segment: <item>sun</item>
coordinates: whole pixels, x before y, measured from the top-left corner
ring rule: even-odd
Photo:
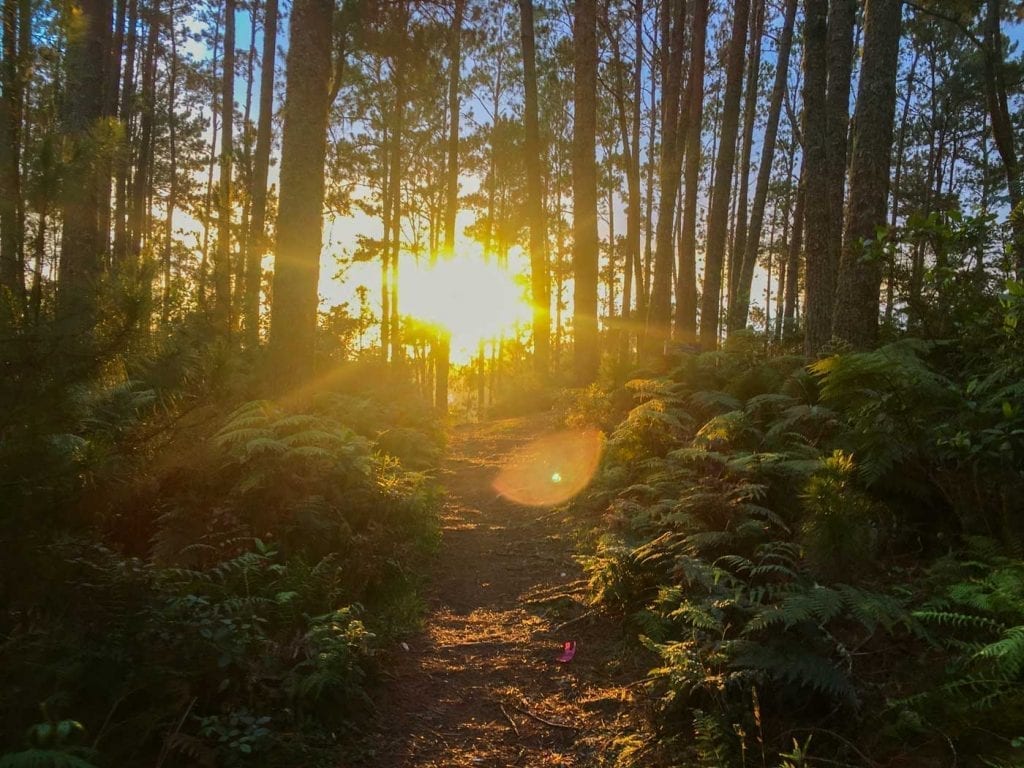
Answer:
[[[530,321],[531,309],[523,288],[511,272],[481,258],[457,257],[440,261],[432,265],[409,265],[402,270],[399,282],[399,304],[401,313],[445,329],[451,334],[452,362],[467,363],[475,353],[480,342],[510,336]]]

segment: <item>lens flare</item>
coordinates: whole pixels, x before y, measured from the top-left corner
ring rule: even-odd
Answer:
[[[494,488],[499,494],[513,502],[528,506],[552,506],[571,499],[587,486],[597,470],[603,445],[603,437],[599,430],[570,430],[547,435],[529,443],[514,453],[496,478]]]

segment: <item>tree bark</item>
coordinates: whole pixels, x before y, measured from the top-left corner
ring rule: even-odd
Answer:
[[[783,341],[790,341],[796,334],[796,307],[799,290],[800,254],[803,243],[804,214],[806,199],[805,165],[802,163],[798,184],[796,200],[793,214],[792,233],[787,254],[783,330]]]
[[[546,227],[543,205],[543,187],[536,64],[533,0],[519,0],[524,77],[525,159],[527,182],[527,204],[530,233],[531,296],[533,309],[534,369],[542,377],[547,377],[550,365],[550,281],[548,264]]]
[[[21,155],[22,90],[20,58],[25,53],[18,50],[18,38],[19,24],[28,24],[30,20],[18,17],[18,0],[3,0],[2,13],[2,32],[3,58],[0,62],[0,151],[0,320],[8,321],[21,314],[24,301],[23,233],[18,214],[18,201],[22,198],[20,169]]]
[[[596,95],[598,52],[596,30],[597,0],[574,0],[574,111],[572,167],[573,191],[574,353],[575,384],[584,386],[596,380],[599,368],[598,307],[598,257],[596,145]]]
[[[661,10],[665,16],[663,30],[669,30],[662,43],[663,49],[664,74],[662,93],[662,136],[660,156],[658,221],[655,236],[654,268],[645,334],[644,350],[647,355],[657,354],[670,336],[672,284],[674,218],[680,178],[680,100],[682,88],[683,50],[685,43],[685,21],[686,3],[681,0],[672,0]]]
[[[218,226],[216,255],[213,272],[214,294],[213,324],[216,334],[226,337],[230,335],[232,310],[231,302],[232,211],[233,135],[234,107],[235,0],[225,0],[224,34],[222,64],[221,141],[219,167]]]
[[[701,161],[701,143],[708,16],[708,0],[695,0],[692,20],[690,66],[688,78],[685,163],[684,174],[683,209],[679,253],[678,277],[676,287],[675,336],[681,342],[691,344],[697,341],[696,231],[697,207]]]
[[[986,0],[985,37],[983,51],[983,76],[986,98],[992,129],[992,136],[1003,165],[1004,174],[1006,178],[1011,212],[1010,219],[1013,243],[1014,264],[1017,280],[1024,280],[1024,211],[1022,207],[1024,192],[1015,141],[1012,117],[1009,110],[1005,71],[1005,59],[1003,39],[1000,27],[1001,21],[1001,0]]]
[[[877,228],[885,226],[896,99],[896,82],[901,21],[901,0],[868,0],[865,12],[864,48],[854,123],[850,180],[850,203],[839,275],[833,335],[859,349],[870,348],[877,340],[879,308],[878,303],[882,272],[882,254],[867,247],[866,241],[875,240]]]
[[[739,185],[737,198],[735,232],[730,255],[728,274],[729,279],[728,306],[731,318],[735,317],[734,305],[740,284],[747,241],[749,181],[754,129],[758,108],[758,96],[762,40],[764,25],[764,0],[756,0],[751,21],[751,38],[749,42],[749,62],[744,111],[744,123],[740,156]],[[731,319],[727,327],[733,330],[733,320]]]
[[[266,224],[267,190],[272,133],[278,16],[278,0],[266,0],[264,8],[263,35],[260,81],[259,110],[253,163],[252,200],[246,271],[246,286],[243,311],[245,343],[248,348],[256,348],[259,344],[260,298],[262,278],[262,259],[267,250]]]
[[[168,72],[168,148],[169,178],[162,260],[163,270],[163,293],[161,303],[161,325],[165,327],[169,324],[172,295],[173,248],[174,238],[174,216],[177,203],[178,183],[177,172],[177,116],[175,112],[178,74],[177,38],[175,24],[175,0],[169,0],[168,19],[168,30],[170,38],[170,56]]]
[[[798,0],[786,0],[786,8],[776,56],[776,72],[763,139],[761,156],[750,218],[749,233],[746,238],[738,287],[735,298],[734,309],[731,313],[730,329],[735,330],[746,326],[750,302],[753,276],[756,266],[768,190],[775,153],[782,103],[787,88],[789,63]]]
[[[744,65],[745,45],[749,18],[750,0],[736,0],[728,53],[721,132],[709,216],[707,245],[705,259],[705,273],[701,309],[700,342],[702,347],[709,350],[717,348],[720,308],[719,303],[722,284],[722,271],[728,230],[732,174],[735,158]]]
[[[322,244],[324,177],[331,69],[331,53],[334,6],[333,0],[295,0],[290,25],[280,176],[280,199],[271,319],[270,352],[278,390],[285,393],[309,381],[313,373],[317,319],[319,267]]]
[[[854,34],[858,0],[830,0],[828,17],[826,119],[826,141],[828,218],[826,227],[828,236],[828,266],[831,283],[829,290],[830,314],[833,308],[836,280],[842,247],[845,195],[848,165],[848,140],[850,125],[850,97],[852,70],[854,55]]]
[[[828,230],[829,214],[826,104],[827,76],[827,31],[826,0],[804,0],[805,13],[804,32],[804,70],[802,132],[804,153],[805,217],[806,249],[805,302],[804,320],[805,332],[805,352],[812,357],[828,342],[831,332],[834,280],[830,263]]]
[[[71,4],[69,11],[77,17],[68,38],[66,55],[67,75],[63,116],[63,131],[72,157],[66,169],[63,190],[63,223],[59,278],[58,317],[66,334],[89,340],[97,319],[97,291],[102,269],[102,246],[98,223],[100,200],[95,153],[90,141],[90,132],[102,114],[106,61],[109,54],[112,9],[110,0],[83,0]],[[78,345],[76,349],[87,355],[87,345]]]

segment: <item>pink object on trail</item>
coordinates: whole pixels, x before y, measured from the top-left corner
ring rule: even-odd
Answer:
[[[555,659],[560,663],[568,663],[574,658],[576,651],[576,645],[575,641],[567,641],[563,643],[562,653]]]

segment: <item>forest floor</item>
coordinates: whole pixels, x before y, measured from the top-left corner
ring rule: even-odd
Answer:
[[[356,765],[383,768],[490,766],[612,766],[614,753],[651,738],[642,733],[643,676],[650,663],[626,652],[621,625],[588,609],[581,568],[574,560],[573,528],[564,515],[549,508],[521,507],[499,496],[491,484],[509,456],[550,430],[542,419],[534,418],[494,421],[453,428],[441,480],[448,494],[442,513],[443,539],[428,591],[428,609],[422,630],[383,661],[386,680],[376,698],[377,709]],[[563,641],[575,640],[578,651],[570,663],[557,663]]]

